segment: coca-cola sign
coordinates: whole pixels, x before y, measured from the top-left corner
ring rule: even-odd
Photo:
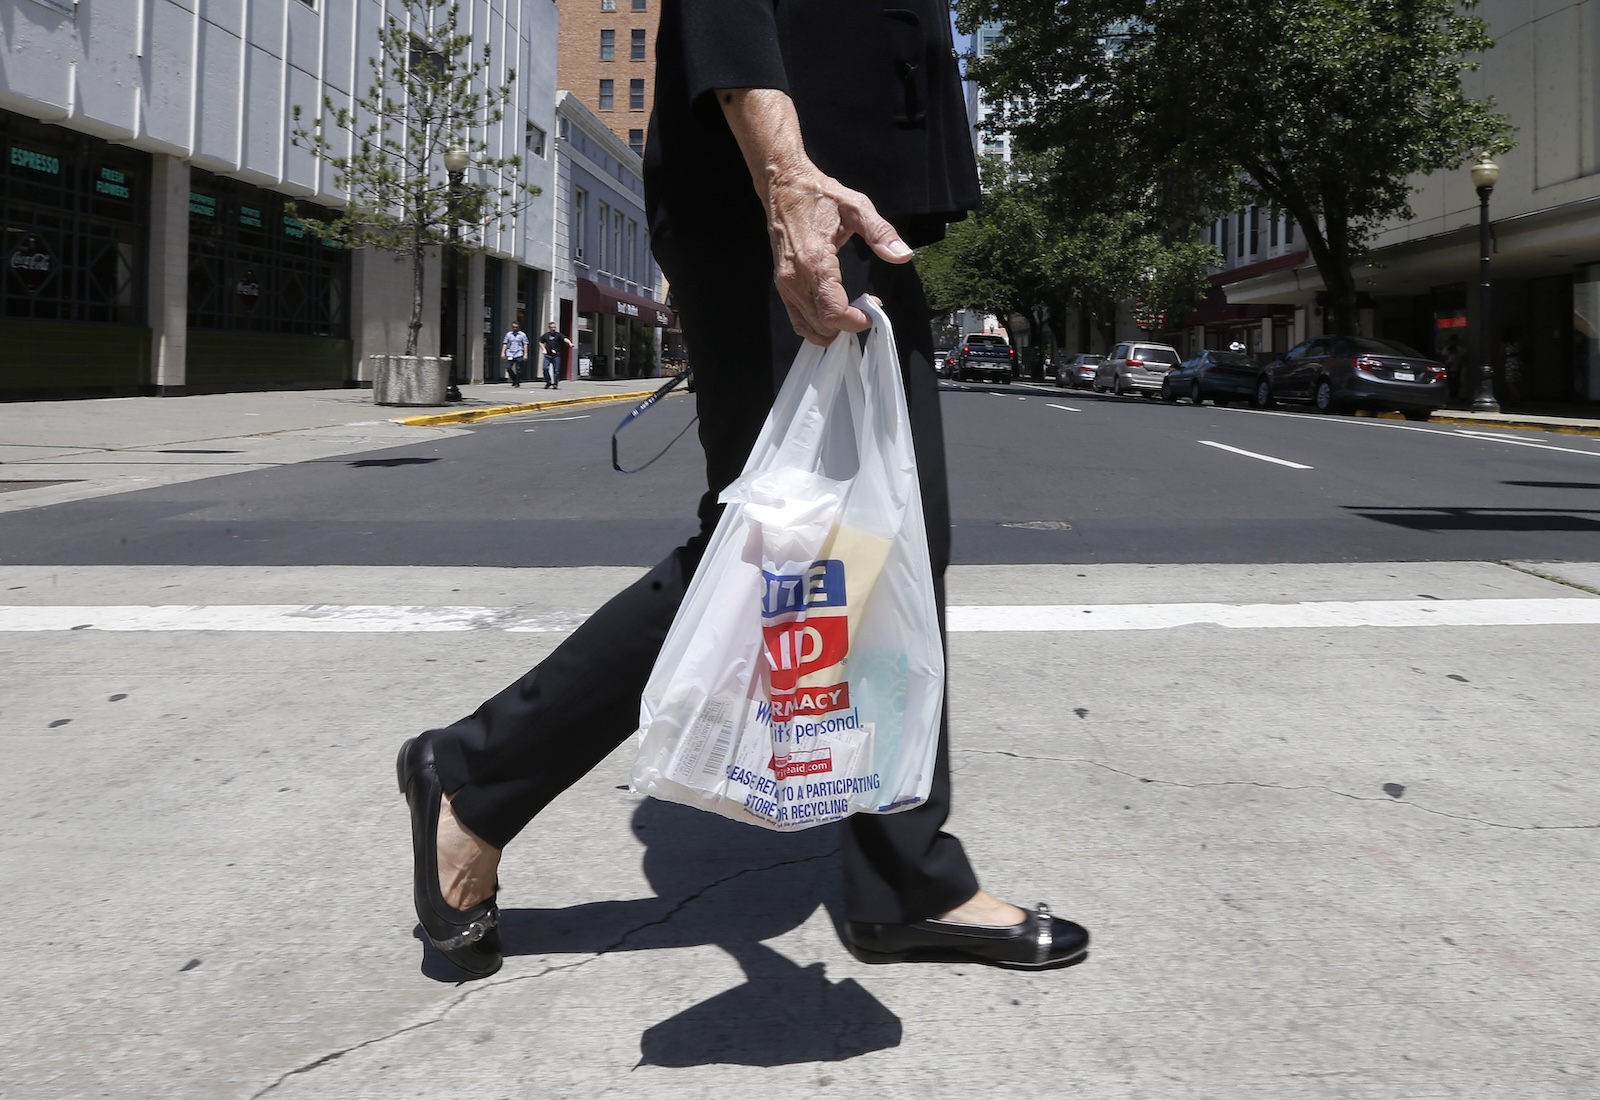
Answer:
[[[53,258],[47,247],[36,235],[26,234],[7,259],[7,266],[12,274],[30,294],[38,292],[53,270]]]

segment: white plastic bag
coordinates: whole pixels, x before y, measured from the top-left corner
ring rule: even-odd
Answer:
[[[888,813],[925,801],[931,785],[943,694],[944,662],[907,408],[890,323],[874,302],[856,302],[874,321],[864,345],[853,334],[841,334],[827,349],[807,343],[796,358],[742,475],[719,498],[727,505],[662,648],[642,697],[634,790],[786,832],[818,825],[857,812]]]

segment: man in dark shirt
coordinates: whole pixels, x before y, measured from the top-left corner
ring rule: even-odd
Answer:
[[[560,372],[560,362],[563,346],[572,347],[572,341],[559,331],[556,322],[551,321],[546,332],[539,338],[544,350],[543,359],[544,377],[547,389],[559,388]]]
[[[637,729],[639,694],[720,512],[716,494],[739,474],[802,338],[821,344],[870,324],[851,298],[870,291],[893,321],[907,396],[941,616],[949,551],[949,507],[927,305],[911,261],[913,246],[934,240],[980,198],[945,3],[940,0],[902,0],[894,10],[852,0],[663,0],[658,41],[656,107],[645,155],[646,197],[655,254],[670,285],[694,366],[708,490],[701,500],[699,533],[586,622],[546,660],[465,719],[407,742],[400,753],[400,782],[412,809],[417,913],[431,941],[470,973],[491,974],[501,963],[494,895],[500,851],[550,801]],[[942,728],[932,790],[926,802],[899,814],[851,816],[842,831],[847,947],[863,960],[956,959],[1031,970],[1068,965],[1086,956],[1088,932],[1041,907],[1028,913],[981,890],[958,839],[942,831],[950,800],[947,735]]]

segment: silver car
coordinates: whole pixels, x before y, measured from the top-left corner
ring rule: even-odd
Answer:
[[[1078,354],[1063,362],[1057,367],[1056,386],[1077,389],[1093,385],[1097,370],[1102,361],[1102,356],[1089,354]]]
[[[1137,342],[1126,342],[1118,344],[1096,370],[1093,388],[1098,392],[1110,391],[1117,394],[1137,392],[1149,395],[1159,395],[1165,375],[1180,364],[1182,358],[1174,347],[1162,344]]]

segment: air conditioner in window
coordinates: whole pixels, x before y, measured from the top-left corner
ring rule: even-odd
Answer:
[[[574,259],[577,261],[582,262],[584,258],[584,250],[580,247],[574,250]]]

